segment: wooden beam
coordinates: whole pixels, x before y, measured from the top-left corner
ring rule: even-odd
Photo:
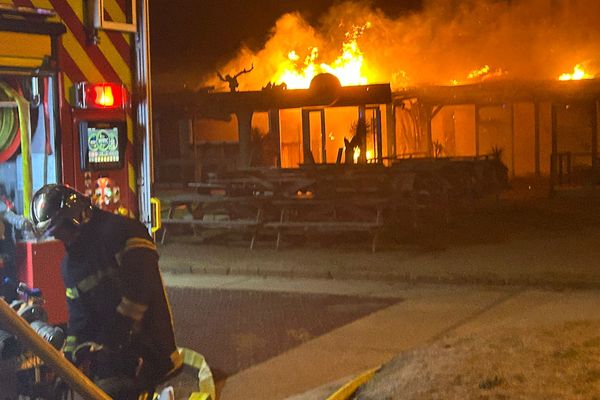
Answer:
[[[269,129],[269,133],[272,145],[275,151],[276,159],[276,166],[280,168],[281,166],[281,139],[280,122],[280,118],[279,109],[271,109],[268,113]]]
[[[540,149],[540,103],[536,101],[534,104],[534,148],[535,170],[535,176],[539,178],[541,174]]]
[[[252,117],[253,113],[251,110],[239,110],[236,114],[238,125],[239,149],[239,162],[238,167],[242,168],[246,168],[250,166],[252,149],[251,144]]]

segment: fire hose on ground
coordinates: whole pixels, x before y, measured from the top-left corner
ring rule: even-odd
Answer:
[[[198,370],[198,391],[192,392],[188,400],[217,400],[216,393],[213,377],[210,368],[202,355],[192,350],[185,348],[179,348],[179,352],[182,356],[184,364],[185,365],[194,369]]]
[[[380,370],[381,366],[379,366],[368,370],[356,376],[337,390],[325,400],[347,400],[351,398],[361,386],[371,380],[375,374]]]
[[[86,400],[110,400],[110,397],[98,387],[76,367],[63,357],[62,353],[57,350],[48,343],[34,331],[26,321],[22,318],[4,301],[0,301],[0,326],[9,331],[43,360],[47,364],[51,366],[70,386]]]

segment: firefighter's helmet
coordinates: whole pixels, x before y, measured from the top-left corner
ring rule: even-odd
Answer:
[[[57,227],[66,223],[76,227],[78,227],[88,222],[92,214],[92,205],[90,199],[81,193],[67,186],[58,184],[50,184],[42,187],[33,195],[31,210],[32,218],[35,228],[40,234],[45,233],[50,234]]]

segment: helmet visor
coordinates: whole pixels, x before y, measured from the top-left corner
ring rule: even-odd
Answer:
[[[71,188],[60,185],[47,185],[37,192],[32,200],[32,217],[35,227],[40,235],[53,230],[60,226],[71,225],[79,225],[86,222],[91,211],[91,205],[88,198]]]
[[[32,218],[36,229],[39,233],[43,233],[50,229],[52,224],[56,222],[56,217],[60,209],[58,204],[51,204],[57,202],[58,199],[50,193],[46,192],[37,192],[32,201]]]

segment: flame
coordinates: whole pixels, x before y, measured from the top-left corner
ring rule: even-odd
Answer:
[[[483,67],[477,70],[471,71],[467,76],[468,79],[474,79],[479,78],[486,75],[490,72],[490,69],[489,65],[484,65]]]
[[[278,84],[286,83],[287,88],[292,89],[308,88],[312,79],[319,73],[330,73],[336,76],[340,81],[343,86],[368,84],[368,80],[363,71],[364,63],[364,56],[358,44],[358,40],[365,30],[372,25],[368,22],[364,25],[360,26],[354,26],[351,32],[346,33],[346,39],[342,45],[342,54],[335,59],[331,64],[323,63],[318,63],[319,55],[319,51],[318,47],[313,47],[309,48],[309,54],[305,57],[303,62],[299,65],[301,59],[295,50],[291,50],[287,56],[287,60],[280,65],[277,72],[272,80]]]
[[[595,75],[593,75],[586,73],[582,64],[577,64],[573,69],[573,73],[564,73],[557,78],[562,81],[570,80],[593,79]]]
[[[357,164],[361,153],[360,147],[356,146],[353,150],[353,158],[354,164]]]
[[[501,68],[493,69],[487,64],[482,67],[478,69],[472,71],[467,74],[466,81],[477,81],[481,82],[502,76],[507,74],[507,71]],[[465,83],[465,81],[461,81],[456,79],[451,80],[451,85],[455,86]]]

